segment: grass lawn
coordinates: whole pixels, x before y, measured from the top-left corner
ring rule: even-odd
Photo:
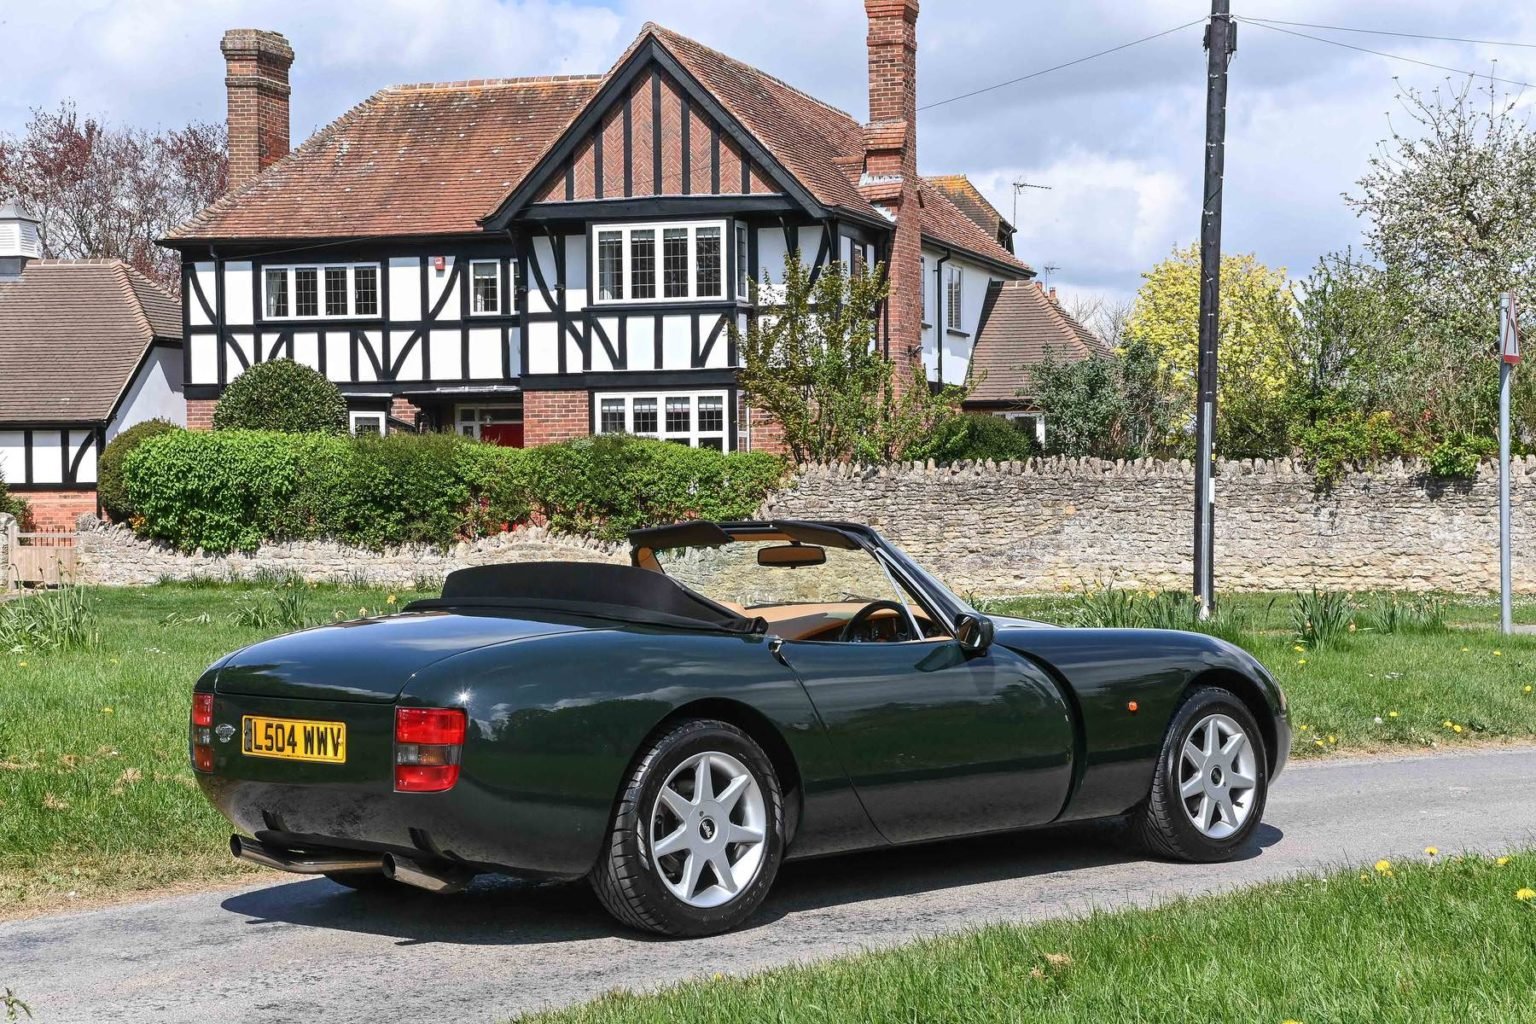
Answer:
[[[212,586],[167,585],[144,588],[102,588],[91,591],[99,640],[89,649],[47,653],[0,649],[0,916],[59,906],[113,891],[168,887],[174,883],[249,872],[229,857],[226,844],[229,827],[201,796],[187,762],[186,742],[191,685],[204,667],[228,651],[285,630],[280,624],[248,624],[276,614],[275,590],[270,586],[224,585]],[[323,587],[302,589],[303,613],[316,619],[389,608],[389,591]],[[394,595],[399,604],[419,595],[402,592]]]
[[[1181,1024],[1194,1021],[1295,1022],[1441,1022],[1502,1024],[1536,1019],[1531,987],[1536,935],[1536,856],[1527,852],[1498,862],[1482,858],[1409,865],[1288,882],[1146,910],[1094,914],[1087,919],[1030,926],[997,926],[881,952],[742,978],[714,978],[647,995],[617,993],[569,1010],[519,1019],[544,1024],[645,1024],[680,1021],[741,1022],[1042,1022],[1131,1021]]]
[[[145,588],[102,588],[89,591],[99,639],[88,649],[48,653],[0,647],[0,916],[56,907],[116,892],[157,888],[244,873],[226,852],[227,825],[200,797],[185,758],[190,685],[204,666],[231,649],[284,631],[279,600],[295,600],[293,589],[249,584],[172,584]],[[1447,620],[1479,627],[1426,634],[1355,634],[1334,650],[1295,652],[1286,629],[1288,596],[1238,599],[1251,611],[1249,645],[1279,676],[1290,695],[1298,728],[1295,753],[1302,756],[1536,737],[1536,697],[1522,689],[1536,682],[1536,637],[1499,638],[1490,630],[1498,610],[1485,601],[1451,604]],[[315,620],[390,609],[387,590],[322,586],[298,589],[302,615]],[[1011,602],[994,610],[1062,621],[1072,606],[1062,597]],[[1536,606],[1522,605],[1521,617],[1536,618]],[[422,594],[399,592],[396,606]]]

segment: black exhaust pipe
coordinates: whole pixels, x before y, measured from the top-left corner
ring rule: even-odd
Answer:
[[[384,854],[383,859],[383,872],[386,878],[429,891],[444,894],[461,892],[473,877],[475,873],[461,868],[430,865],[392,854]]]
[[[383,871],[385,856],[378,854],[338,851],[328,853],[316,852],[298,853],[275,848],[251,838],[231,835],[230,850],[234,858],[293,873],[311,875],[353,871]]]

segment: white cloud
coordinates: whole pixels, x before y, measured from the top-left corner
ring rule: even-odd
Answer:
[[[7,41],[7,88],[0,96],[0,132],[20,129],[29,108],[73,97],[83,110],[147,126],[223,118],[224,98],[218,40],[228,26],[254,26],[282,30],[295,45],[293,134],[303,137],[384,85],[398,82],[605,70],[647,19],[661,22],[765,69],[861,118],[865,115],[864,12],[857,0],[543,0],[240,0],[173,4],[158,0],[84,0],[68,3],[0,3],[0,37]],[[1058,264],[1061,286],[1122,296],[1134,291],[1140,271],[1198,233],[1203,119],[1204,59],[1197,27],[1104,58],[922,113],[920,121],[921,164],[926,172],[968,172],[1006,215],[1012,206],[1009,182],[1020,176],[1055,187],[1020,197],[1020,256],[1037,265]],[[1433,87],[1445,74],[1248,25],[1241,25],[1231,91],[1225,221],[1227,245],[1303,274],[1319,254],[1355,242],[1359,226],[1339,197],[1358,178],[1374,142],[1385,134],[1398,76],[1406,83]],[[1204,6],[1192,0],[1083,0],[1054,7],[1008,0],[929,0],[919,20],[920,102],[930,103],[1201,17]],[[1449,4],[1435,0],[1250,0],[1241,14],[1444,35],[1536,41],[1536,4]],[[1374,36],[1337,35],[1343,41],[1455,67],[1487,70],[1495,57],[1499,75],[1536,82],[1536,51]]]

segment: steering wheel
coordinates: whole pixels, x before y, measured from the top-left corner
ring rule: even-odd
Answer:
[[[897,614],[899,623],[895,634],[898,639],[904,638],[908,632],[907,608],[899,602],[891,600],[876,600],[864,606],[847,622],[840,632],[838,638],[840,642],[865,642],[856,638],[859,630],[867,627],[868,622],[873,615],[881,611],[892,611]]]

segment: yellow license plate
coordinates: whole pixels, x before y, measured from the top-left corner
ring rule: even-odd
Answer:
[[[339,722],[300,720],[247,715],[242,717],[242,751],[247,756],[344,764],[346,760],[346,724]]]

